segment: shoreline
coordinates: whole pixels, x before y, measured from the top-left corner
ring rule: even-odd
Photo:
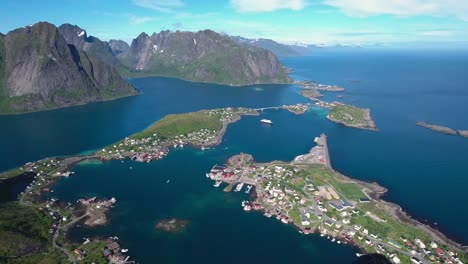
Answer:
[[[243,184],[252,185],[255,191],[249,196],[250,202],[243,201],[242,205],[245,211],[259,211],[266,217],[270,218],[274,216],[283,223],[291,225],[301,233],[306,234],[320,233],[334,238],[344,244],[349,244],[368,254],[375,253],[377,244],[382,243],[404,257],[411,257],[410,248],[406,243],[406,248],[396,246],[392,240],[397,238],[392,235],[388,237],[377,232],[377,236],[369,233],[372,238],[368,237],[366,231],[364,237],[367,237],[366,244],[362,243],[362,237],[359,237],[359,241],[354,239],[354,234],[349,233],[349,224],[343,221],[343,230],[337,225],[334,230],[322,225],[331,217],[326,213],[312,218],[304,225],[304,216],[302,212],[306,208],[312,208],[308,201],[314,197],[306,193],[300,201],[307,197],[304,201],[306,205],[298,205],[300,196],[296,197],[296,202],[290,200],[272,199],[275,192],[281,191],[283,187],[276,187],[269,189],[275,177],[286,177],[281,174],[271,174],[272,168],[277,172],[278,168],[285,168],[289,166],[289,170],[297,172],[313,164],[318,164],[314,160],[315,152],[313,147],[309,153],[298,156],[291,162],[277,161],[258,163],[254,161],[252,156],[248,154],[241,154],[230,157],[225,165],[217,165],[206,175],[212,180],[226,183],[232,187],[236,186],[242,188]],[[333,169],[329,158],[326,137],[323,133],[321,138],[316,138],[315,142],[324,148],[324,159],[321,163],[332,172],[339,184],[352,183],[359,187],[362,192],[367,195],[375,208],[382,210],[383,214],[366,206],[356,206],[358,210],[364,210],[365,215],[373,219],[377,218],[376,222],[391,220],[386,228],[391,228],[388,232],[397,232],[396,235],[405,235],[407,231],[413,239],[418,238],[420,233],[422,239],[427,243],[432,240],[437,242],[444,250],[462,253],[468,253],[468,247],[449,237],[440,230],[411,217],[409,213],[405,212],[400,205],[383,199],[383,197],[389,190],[376,182],[371,182],[355,179],[345,175]],[[289,209],[285,209],[281,202],[277,205],[276,201],[284,201]],[[342,199],[349,199],[340,190],[339,192]],[[432,255],[424,254],[424,262]],[[297,212],[293,215],[291,210],[295,207]],[[273,184],[280,186],[281,180]],[[231,176],[231,172],[236,168],[236,172]],[[297,221],[297,213],[302,215]],[[337,224],[342,222],[332,218]],[[294,177],[289,176],[292,184]],[[325,178],[317,181],[327,181]],[[364,228],[370,228],[365,223]],[[315,194],[319,197],[324,194]],[[372,246],[370,251],[369,244]],[[260,186],[260,190],[256,189]]]

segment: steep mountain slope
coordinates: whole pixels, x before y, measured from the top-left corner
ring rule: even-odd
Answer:
[[[209,30],[195,32],[165,31],[149,36],[145,33],[140,34],[137,38],[133,40],[129,50],[118,55],[122,63],[131,69],[131,76],[149,76],[154,75],[180,78],[185,80],[233,85],[243,85],[261,83],[289,83],[290,79],[274,54],[264,49],[241,44],[228,37]]]
[[[84,51],[88,54],[95,56],[103,62],[116,68],[121,73],[126,71],[126,69],[119,61],[114,55],[110,46],[108,42],[102,41],[98,38],[93,36],[88,36],[85,30],[75,25],[68,24],[64,24],[58,27],[59,34],[63,36],[67,43],[75,46],[79,50]]]
[[[111,49],[113,55],[115,56],[119,54],[127,51],[130,47],[127,42],[121,40],[117,40],[111,39],[113,40],[109,40],[109,46]]]
[[[137,90],[120,77],[116,70],[104,63],[97,57],[68,44],[55,26],[46,22],[41,22],[31,26],[22,28],[9,32],[3,39],[0,51],[4,51],[4,55],[0,55],[0,70],[4,67],[3,75],[0,73],[0,78],[4,78],[3,92],[0,96],[0,113],[25,112],[67,106],[137,94]]]

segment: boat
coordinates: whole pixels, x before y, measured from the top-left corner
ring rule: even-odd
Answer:
[[[360,257],[364,254],[358,253],[356,253],[357,258],[358,257]]]
[[[248,194],[250,191],[252,187],[252,185],[247,185],[245,193]]]
[[[166,183],[169,183],[171,181],[169,180],[168,179]]]
[[[241,191],[242,187],[243,189],[244,183],[242,182],[238,184],[235,190],[237,192]]]
[[[128,252],[128,249],[121,249],[121,252],[124,253]]]
[[[244,206],[244,210],[246,211],[250,211],[251,210],[251,206],[247,204]]]
[[[205,149],[204,145],[203,147],[202,145],[201,150],[204,151]]]
[[[273,122],[271,120],[267,119],[261,119],[260,122],[262,123],[269,124],[273,124]]]
[[[331,242],[335,242],[336,240],[334,237],[331,241]]]
[[[265,213],[264,216],[267,216],[265,217],[269,218],[273,216],[269,213]]]
[[[219,187],[221,185],[222,181],[216,181],[214,185],[214,187]]]
[[[322,233],[321,232],[320,236],[323,237],[326,235]]]

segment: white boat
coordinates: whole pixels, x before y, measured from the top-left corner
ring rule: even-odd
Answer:
[[[216,181],[214,185],[214,187],[219,187],[221,185],[222,181]]]
[[[121,249],[121,252],[124,253],[128,252],[128,249]]]
[[[210,173],[206,173],[206,177],[209,178],[210,178]]]
[[[169,183],[171,181],[169,180],[168,179],[166,183]]]
[[[336,240],[334,237],[331,241],[331,242],[335,242]]]
[[[244,206],[244,210],[246,211],[250,211],[251,210],[251,206],[247,204]]]
[[[247,185],[245,193],[248,194],[250,191],[252,187],[252,185]]]
[[[273,124],[273,122],[271,120],[267,119],[261,119],[260,122],[262,123],[269,124]]]
[[[244,183],[242,182],[240,183],[236,186],[235,192],[236,191],[237,192],[241,191],[242,187],[243,189]]]

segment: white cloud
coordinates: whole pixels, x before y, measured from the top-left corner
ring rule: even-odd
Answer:
[[[178,8],[184,6],[184,3],[180,0],[133,0],[133,3],[138,6],[151,9],[162,12],[172,12],[174,8]]]
[[[455,35],[453,31],[445,30],[433,30],[431,31],[424,31],[419,33],[419,35],[423,36],[434,37],[447,37]]]
[[[468,22],[468,0],[325,0],[324,3],[342,10],[345,14],[353,16],[367,16],[387,14],[401,16],[431,15],[432,16],[455,16]]]
[[[231,6],[239,12],[269,12],[281,9],[302,10],[305,6],[305,0],[230,0]]]
[[[131,15],[130,17],[129,15],[129,24],[132,25],[137,25],[145,23],[151,21],[155,20],[155,18],[147,16],[135,16]]]

